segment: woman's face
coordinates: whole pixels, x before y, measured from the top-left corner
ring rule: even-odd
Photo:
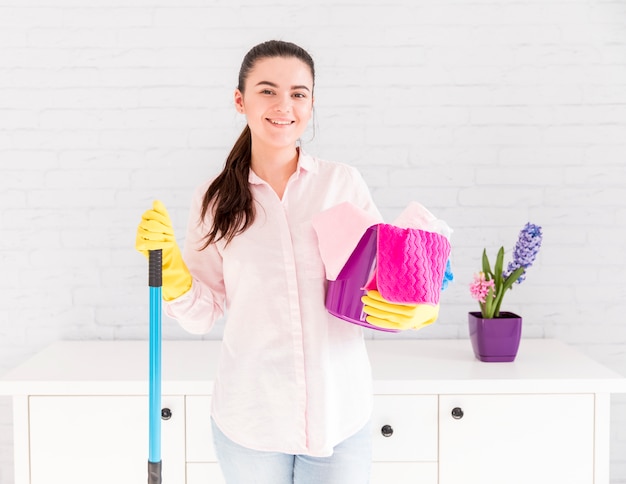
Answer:
[[[253,145],[262,144],[271,148],[283,148],[293,146],[305,130],[312,113],[313,101],[313,79],[309,65],[294,57],[272,57],[258,60],[248,75],[243,93],[238,88],[235,92],[235,104],[238,111],[246,116],[252,136]]]

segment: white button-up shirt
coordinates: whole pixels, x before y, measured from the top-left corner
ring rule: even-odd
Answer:
[[[199,223],[202,198],[210,182],[199,187],[193,198],[183,257],[193,277],[192,290],[166,305],[166,312],[191,333],[206,333],[223,314],[227,314],[217,376],[214,389],[212,415],[217,425],[231,440],[251,449],[317,456],[331,456],[333,447],[363,427],[370,418],[372,404],[371,371],[361,328],[330,315],[324,305],[326,282],[324,270],[311,220],[316,213],[347,201],[381,218],[364,181],[355,168],[314,158],[301,151],[296,171],[289,180],[281,200],[271,187],[251,170],[249,184],[255,203],[256,218],[251,226],[227,245],[222,240],[200,251],[211,220]]]

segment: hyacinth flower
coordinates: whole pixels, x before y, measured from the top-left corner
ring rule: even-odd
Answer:
[[[526,269],[532,265],[542,244],[542,231],[541,227],[528,222],[520,232],[513,254],[513,260],[508,263],[506,271],[503,271],[504,247],[499,249],[493,271],[485,249],[482,256],[482,271],[470,286],[470,291],[473,298],[479,301],[482,317],[488,319],[499,317],[502,302],[507,290],[511,289],[514,283],[519,284],[525,280]]]
[[[478,300],[481,305],[481,310],[486,302],[487,297],[494,298],[494,280],[486,280],[486,276],[482,271],[474,275],[474,281],[470,285],[470,290],[471,294],[474,299]]]
[[[516,281],[517,285],[524,281],[526,275],[525,270],[532,265],[539,251],[542,240],[542,234],[541,227],[533,224],[527,223],[520,233],[519,237],[514,250],[513,256],[513,260],[508,264],[507,269],[503,276],[506,279],[517,269],[521,267],[525,269]]]

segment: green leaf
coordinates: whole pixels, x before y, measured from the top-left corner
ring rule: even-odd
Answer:
[[[501,247],[498,252],[496,262],[494,269],[494,279],[495,283],[496,293],[497,294],[501,293],[502,281],[503,264],[504,254],[504,247]]]
[[[525,269],[524,267],[518,267],[514,272],[510,274],[504,282],[503,286],[503,290],[507,290],[510,289],[515,282],[523,273]]]
[[[494,313],[496,317],[499,315],[500,309],[505,292],[513,287],[512,286],[515,282],[521,276],[525,269],[522,267],[518,267],[514,272],[509,275],[503,283],[501,292],[498,299],[497,303],[495,306]]]
[[[493,318],[494,306],[494,297],[493,288],[489,288],[489,290],[485,300],[485,309],[483,313],[483,317],[486,318]]]
[[[483,250],[482,261],[482,266],[483,272],[487,278],[488,281],[490,279],[491,271],[490,265],[486,251],[486,249]]]
[[[485,305],[486,304],[478,302],[481,310],[482,317],[485,318],[486,316],[485,317],[486,312]]]
[[[497,291],[494,298],[493,299],[491,313],[491,317],[497,317],[499,314],[499,309],[504,295],[504,291]]]

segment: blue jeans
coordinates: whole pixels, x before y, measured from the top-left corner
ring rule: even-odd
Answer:
[[[305,455],[294,455],[275,452],[256,451],[241,446],[233,442],[221,432],[215,423],[211,420],[216,453],[227,484],[368,484],[371,465],[372,438],[369,424],[352,436],[335,446],[333,453],[330,457],[313,457]]]

